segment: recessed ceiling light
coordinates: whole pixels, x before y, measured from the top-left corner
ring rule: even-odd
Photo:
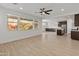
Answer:
[[[41,21],[46,22],[48,20],[43,20]]]
[[[61,9],[61,11],[64,11],[64,9]]]
[[[6,15],[10,15],[12,14],[8,14]]]
[[[18,8],[22,10],[23,8],[22,7]]]

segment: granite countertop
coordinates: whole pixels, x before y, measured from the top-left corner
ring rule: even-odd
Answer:
[[[73,31],[79,31],[79,30],[75,29],[70,30]]]
[[[61,28],[57,28],[57,30],[64,30]]]

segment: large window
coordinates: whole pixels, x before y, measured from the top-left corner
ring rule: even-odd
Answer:
[[[11,31],[17,30],[17,27],[18,17],[12,16],[8,16],[8,29]]]
[[[14,31],[18,29],[18,30],[25,31],[33,29],[38,29],[38,24],[39,26],[38,22],[39,24],[38,20],[33,20],[22,17],[12,16],[8,16],[8,28],[10,31]]]
[[[24,31],[28,30],[33,29],[33,20],[29,20],[24,18],[20,18],[19,25],[19,29],[23,31]]]
[[[38,29],[38,25],[39,25],[37,20],[34,20],[34,29]]]

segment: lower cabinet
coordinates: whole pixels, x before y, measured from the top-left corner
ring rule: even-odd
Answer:
[[[64,31],[63,30],[59,30],[58,28],[57,33],[57,35],[64,35]]]
[[[71,38],[74,40],[79,40],[79,31],[71,31]]]

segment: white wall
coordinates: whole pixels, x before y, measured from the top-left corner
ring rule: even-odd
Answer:
[[[57,22],[52,19],[53,20],[49,19],[42,19],[47,21],[42,21],[47,23],[47,26],[45,27],[50,28],[57,28],[58,25]]]
[[[75,27],[74,24],[74,15],[70,15],[68,19],[67,17],[67,33],[71,33],[71,29]]]
[[[57,28],[57,24],[58,25],[56,21],[50,20],[49,19],[48,26],[50,28]]]
[[[26,14],[25,16],[25,14],[14,11],[4,9],[0,9],[0,44],[3,43],[4,43],[17,40],[29,37],[38,35],[42,33],[42,32],[41,28],[42,30],[41,25],[42,25],[41,22],[42,24],[41,19],[36,18],[38,17],[31,16]],[[14,15],[23,16],[29,19],[35,19],[39,20],[39,28],[37,29],[25,31],[18,31],[20,30],[14,31],[9,31],[7,25],[7,14],[9,13]]]

